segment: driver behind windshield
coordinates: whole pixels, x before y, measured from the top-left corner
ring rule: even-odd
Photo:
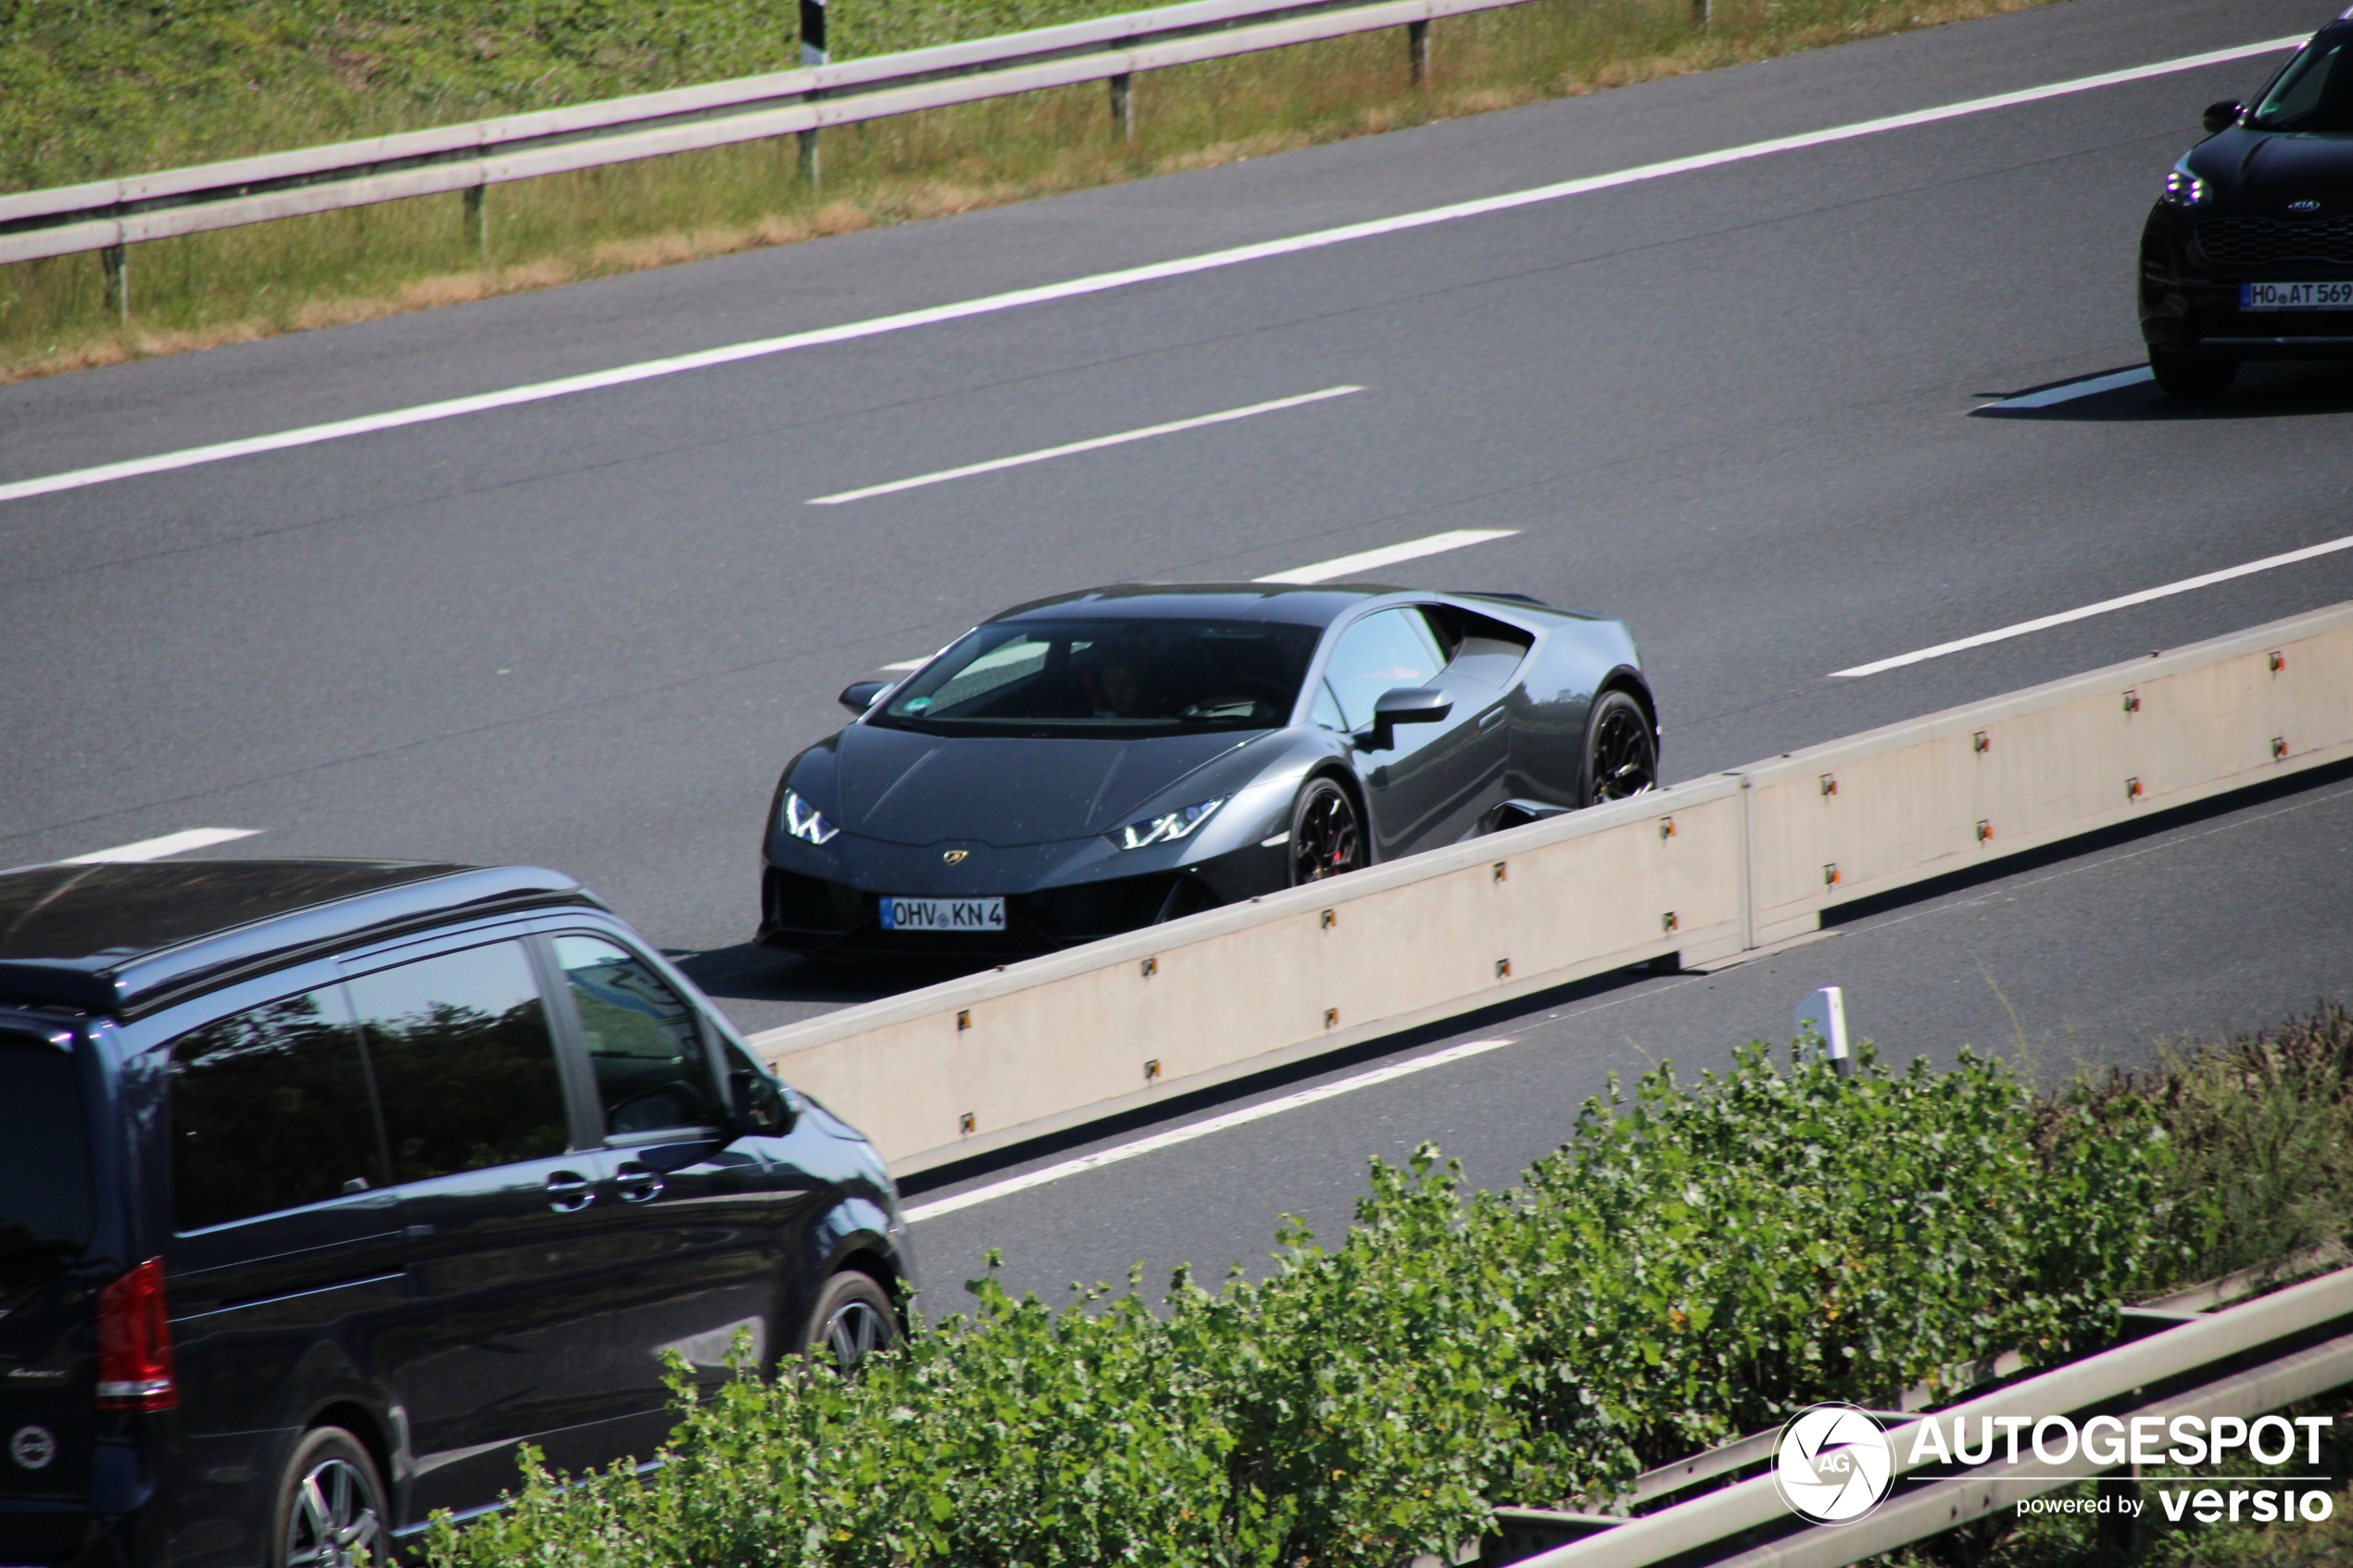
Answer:
[[[1056,734],[1277,727],[1287,722],[1318,638],[1317,629],[1283,623],[1140,619],[999,622],[978,628],[935,660],[875,715],[875,723],[939,733]]]

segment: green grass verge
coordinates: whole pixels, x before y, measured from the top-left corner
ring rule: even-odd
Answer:
[[[454,194],[133,246],[128,326],[107,311],[98,260],[85,255],[0,268],[0,380],[459,301],[1150,175],[2038,3],[2034,0],[1716,0],[1713,30],[1695,34],[1688,0],[1536,0],[1523,6],[1436,24],[1434,83],[1415,90],[1399,34],[1353,37],[1139,78],[1137,139],[1115,140],[1101,83],[827,132],[821,190],[799,179],[790,144],[751,144],[494,189],[487,254],[468,244]],[[781,69],[796,57],[788,7],[735,0],[296,1],[260,8],[218,1],[0,0],[0,190],[30,188]],[[841,54],[869,54],[1137,7],[1113,0],[844,0],[831,8]]]

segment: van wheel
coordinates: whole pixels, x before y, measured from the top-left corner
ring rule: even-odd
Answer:
[[[390,1562],[384,1486],[373,1459],[352,1434],[338,1427],[321,1427],[305,1434],[283,1471],[278,1490],[268,1559],[271,1568],[359,1568]]]
[[[844,1376],[854,1374],[868,1356],[892,1347],[898,1340],[898,1324],[892,1306],[882,1286],[871,1276],[856,1270],[846,1270],[834,1275],[827,1283],[812,1311],[806,1350],[812,1360],[829,1363]]]

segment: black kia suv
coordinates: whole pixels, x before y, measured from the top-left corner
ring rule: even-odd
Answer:
[[[808,1350],[838,1368],[896,1337],[912,1264],[890,1177],[859,1134],[773,1078],[696,988],[577,884],[547,871],[350,861],[238,861],[44,866],[0,873],[0,1563],[194,1568],[328,1568],[403,1555],[434,1511],[478,1512],[516,1483],[519,1444],[572,1471],[654,1455],[671,1424],[664,1374],[675,1359],[710,1382]]]
[[[2205,112],[2208,138],[2175,164],[2145,224],[2141,246],[2140,318],[2156,381],[2171,395],[2192,400],[2221,395],[2244,360],[2257,359],[2353,359],[2353,20],[2341,19],[2323,29],[2284,63],[2253,99],[2215,104]]]

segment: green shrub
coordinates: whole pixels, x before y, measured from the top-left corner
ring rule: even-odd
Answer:
[[[2168,1128],[2177,1153],[2166,1175],[2167,1244],[2152,1255],[2143,1287],[2150,1293],[2288,1258],[2343,1239],[2353,1230],[2353,1013],[2341,1004],[2323,1004],[2309,1016],[2291,1017],[2275,1029],[2227,1041],[2167,1048],[2151,1069],[2112,1072],[2088,1085],[2082,1094],[2094,1106],[2147,1104]]]
[[[2017,1346],[2052,1357],[2105,1336],[2154,1236],[2165,1143],[2143,1100],[2120,1095],[2043,1111],[1996,1062],[1890,1073],[1867,1059],[1845,1083],[1818,1063],[1782,1072],[1755,1046],[1689,1086],[1661,1068],[1627,1102],[1589,1103],[1567,1143],[1512,1194],[1464,1196],[1455,1171],[1425,1148],[1404,1170],[1378,1163],[1352,1231],[1330,1251],[1291,1228],[1270,1277],[1203,1290],[1180,1274],[1157,1312],[1135,1294],[1089,1293],[1059,1311],[975,1280],[973,1303],[848,1383],[794,1367],[771,1381],[744,1375],[685,1411],[661,1468],[641,1478],[623,1470],[564,1486],[534,1468],[510,1511],[432,1538],[436,1568],[752,1568],[752,1564],[1346,1565],[1376,1568],[1478,1535],[1491,1500],[1606,1499],[1640,1468],[1829,1397],[1877,1403],[1947,1365]]]
[[[1556,1479],[1549,1495],[1535,1475],[1518,1479],[1519,1496],[1603,1496],[1640,1470],[1769,1425],[1795,1408],[1828,1398],[1882,1406],[1903,1389],[2007,1348],[2052,1360],[2111,1336],[2114,1309],[2151,1246],[2164,1141],[2144,1102],[2125,1097],[2045,1107],[2039,1142],[2032,1099],[2005,1067],[1967,1055],[1948,1073],[1919,1061],[1898,1076],[1867,1060],[1848,1083],[1819,1066],[1780,1075],[1753,1045],[1726,1074],[1683,1091],[1664,1070],[1644,1079],[1629,1107],[1589,1105],[1569,1145],[1531,1170],[1523,1189],[1474,1206],[1472,1245],[1503,1260],[1533,1330],[1526,1380],[1532,1440],[1522,1461]]]

